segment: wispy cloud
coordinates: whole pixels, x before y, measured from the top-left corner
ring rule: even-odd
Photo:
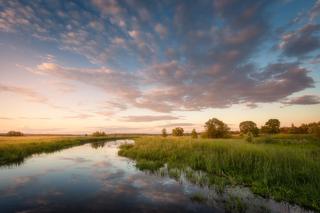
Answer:
[[[283,104],[288,105],[309,105],[320,104],[320,97],[315,95],[304,95],[304,96],[289,98],[284,101],[282,101]]]
[[[8,117],[0,117],[0,120],[12,120],[14,118]]]
[[[122,121],[133,122],[150,122],[154,121],[169,120],[176,120],[180,118],[180,117],[168,115],[145,115],[141,116],[131,116],[123,117]]]
[[[49,101],[49,99],[45,96],[37,92],[32,89],[25,87],[17,86],[13,85],[9,85],[0,83],[0,93],[3,92],[16,94],[22,97],[24,97],[27,101],[32,102],[43,104],[44,104],[52,108],[59,109],[70,110],[66,107],[60,106],[53,103]]]
[[[86,119],[94,117],[94,115],[90,114],[81,113],[74,115],[65,116],[62,118],[69,119]]]
[[[167,123],[169,124],[159,125],[159,127],[168,127],[166,128],[173,127],[187,127],[194,126],[197,124],[191,123]]]
[[[0,84],[0,92],[7,92],[16,94],[20,95],[24,97],[29,101],[41,103],[47,103],[48,101],[48,99],[44,96],[36,92],[31,89],[25,87],[15,86],[10,85]]]

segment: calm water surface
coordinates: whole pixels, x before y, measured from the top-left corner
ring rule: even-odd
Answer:
[[[219,194],[208,188],[202,188],[182,180],[177,181],[166,176],[154,175],[143,172],[136,169],[133,161],[117,155],[119,144],[134,142],[127,140],[120,140],[112,142],[84,145],[49,154],[35,155],[25,161],[22,165],[9,167],[0,167],[0,212],[85,212],[183,212],[218,212],[235,211],[268,212],[305,212],[300,208],[255,197],[244,190],[235,189],[223,194]],[[239,201],[239,195],[243,200]]]

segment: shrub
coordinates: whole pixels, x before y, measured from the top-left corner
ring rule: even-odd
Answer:
[[[10,136],[23,136],[24,134],[22,132],[16,131],[10,131],[5,135]]]
[[[198,135],[195,129],[193,129],[191,133],[191,137],[193,138],[197,138],[198,136]]]
[[[246,139],[247,142],[252,143],[254,142],[254,137],[252,133],[253,132],[248,132]]]
[[[319,138],[320,138],[320,122],[316,123],[312,123],[308,124],[309,126],[308,131],[309,133],[314,135]]]
[[[92,132],[92,136],[99,137],[106,136],[106,133],[103,131],[97,131],[93,133]]]
[[[184,129],[180,127],[175,127],[177,128],[172,129],[172,135],[175,136],[183,136],[184,132]]]
[[[163,128],[162,131],[162,135],[163,137],[167,137],[167,132],[165,128]]]
[[[205,132],[204,136],[210,138],[225,138],[230,136],[230,128],[223,122],[215,118],[211,118],[213,119],[209,119],[205,124]]]

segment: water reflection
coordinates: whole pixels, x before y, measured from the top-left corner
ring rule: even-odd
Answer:
[[[257,202],[256,208],[249,208],[241,204],[254,201],[249,193],[242,195],[245,191],[241,189],[237,191],[233,189],[222,194],[207,187],[200,187],[187,181],[181,173],[177,180],[169,177],[169,173],[161,170],[159,173],[151,174],[137,170],[134,163],[128,159],[117,155],[119,144],[134,142],[127,140],[113,142],[88,144],[64,150],[55,153],[38,155],[28,159],[24,164],[18,167],[0,168],[0,212],[18,212],[22,211],[39,212],[104,212],[108,211],[117,212],[212,212],[240,211],[263,212],[267,211],[261,203]],[[271,210],[275,212],[288,212],[279,205]],[[299,212],[299,210],[290,208],[290,212]]]
[[[91,143],[91,147],[95,149],[102,148],[103,148],[106,142],[104,141],[97,141],[99,142],[95,142]]]
[[[116,147],[121,143],[127,143],[133,141],[119,141],[115,142],[88,144],[64,150],[55,153],[38,155],[28,159],[25,163],[18,167],[4,167],[0,168],[0,206],[1,212],[18,212],[22,211],[41,212],[63,211],[70,212],[107,211],[127,212],[146,211],[151,211],[158,212],[169,211],[173,212],[186,211],[192,212],[195,211],[210,212],[215,209],[206,205],[191,202],[182,185],[168,177],[165,178],[149,175],[136,169],[133,162],[117,155],[118,148]]]

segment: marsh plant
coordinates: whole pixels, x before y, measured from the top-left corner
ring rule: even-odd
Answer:
[[[270,197],[277,200],[287,201],[316,210],[320,210],[320,204],[318,200],[320,196],[320,154],[319,140],[308,135],[302,136],[299,141],[289,136],[281,135],[273,135],[266,138],[257,138],[255,143],[249,143],[240,138],[234,139],[202,139],[190,140],[190,137],[173,137],[164,139],[160,137],[144,137],[136,139],[135,144],[123,146],[120,149],[119,154],[136,160],[138,168],[155,170],[160,168],[167,164],[170,169],[175,168],[181,169],[185,168],[189,168],[195,171],[204,171],[207,175],[207,184],[216,186],[223,191],[224,187],[228,185],[240,185],[249,187],[255,193],[264,197]],[[186,175],[192,181],[197,182],[201,180],[192,173]],[[182,174],[174,170],[168,173],[176,178]],[[302,138],[306,141],[301,143]],[[286,142],[291,140],[291,144]],[[272,143],[267,142],[271,139]]]

